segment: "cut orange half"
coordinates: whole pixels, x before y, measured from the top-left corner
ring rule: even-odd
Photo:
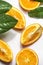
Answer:
[[[17,65],[38,65],[38,57],[36,53],[31,49],[26,48],[22,50],[17,54],[16,59]]]
[[[12,60],[12,56],[13,58],[12,52],[9,47],[4,41],[0,40],[0,60],[4,62],[11,62]]]
[[[22,12],[17,9],[13,7],[5,14],[7,14],[17,19],[18,21],[18,22],[14,28],[15,30],[15,28],[18,29],[24,29],[25,27],[26,21],[25,23],[25,18]]]
[[[28,0],[19,0],[19,2],[22,8],[26,10],[33,10],[37,8],[40,4],[40,2]]]
[[[39,40],[37,39],[41,36],[42,32],[42,29],[40,25],[41,24],[35,23],[30,25],[23,31],[23,32],[21,36],[21,44],[24,45],[30,45],[37,40]]]

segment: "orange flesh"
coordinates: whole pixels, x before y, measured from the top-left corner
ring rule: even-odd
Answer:
[[[25,31],[25,32],[23,36],[25,39],[29,33],[33,32],[36,28],[37,27],[33,26],[31,27]]]
[[[37,27],[35,26],[29,26],[31,27],[27,27],[24,31],[21,36],[21,43],[24,45],[29,45],[33,43],[37,40],[38,40],[41,35],[41,30],[40,32],[41,28],[37,29]]]
[[[35,39],[36,39],[39,34],[40,33],[36,33],[29,39],[28,37],[27,39],[24,43],[25,45],[28,44]]]
[[[23,0],[22,0],[22,4],[24,4],[25,7],[30,8],[31,6],[31,8],[35,7],[38,3],[38,2],[33,1],[35,2],[31,1],[29,3],[29,0],[25,0],[24,3]],[[25,5],[25,3],[26,3],[26,4]]]
[[[3,45],[3,42],[0,41],[0,57],[2,60],[6,60],[6,61],[11,59],[10,56],[11,52],[8,47],[8,45],[7,47],[4,43]],[[2,50],[1,51],[1,49],[2,49]]]
[[[17,19],[18,21],[18,22],[15,27],[16,28],[17,28],[21,29],[25,27],[25,20],[22,18],[24,18],[21,12],[18,12],[20,11],[15,8],[11,8],[7,13],[9,15]]]
[[[31,10],[39,6],[40,2],[27,0],[20,0],[20,4],[23,8],[29,10],[27,9],[31,9]],[[26,4],[25,5],[25,3],[26,3]]]
[[[34,52],[33,54],[32,52],[28,50],[24,50],[24,51],[19,54],[21,55],[19,55],[17,60],[19,61],[18,64],[19,65],[32,65],[30,64],[35,65],[36,65],[37,61],[36,63],[37,60],[35,54],[34,56]]]
[[[17,18],[20,19],[22,18],[19,12],[18,12],[14,9],[11,8],[8,12],[9,15]]]

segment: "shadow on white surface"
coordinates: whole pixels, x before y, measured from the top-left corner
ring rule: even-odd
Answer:
[[[0,65],[2,64],[3,65],[12,65],[12,62],[8,63],[5,63],[1,61],[0,63],[2,63]]]
[[[14,30],[14,32],[11,30],[5,33],[0,35],[0,39],[5,40],[3,41],[8,42],[12,40],[17,34]]]

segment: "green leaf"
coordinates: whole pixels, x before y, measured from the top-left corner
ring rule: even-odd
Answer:
[[[43,0],[36,0],[34,1],[43,2]]]
[[[12,5],[7,2],[3,1],[0,1],[0,14],[5,13],[11,9]]]
[[[0,0],[1,1],[3,0]]]
[[[9,30],[15,26],[17,24],[17,20],[14,18],[8,15],[4,14],[0,14],[0,34],[5,32]]]
[[[29,12],[28,13],[29,16],[31,17],[42,18],[43,18],[43,7],[40,7],[36,9]]]

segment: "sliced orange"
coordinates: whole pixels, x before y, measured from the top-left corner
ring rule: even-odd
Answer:
[[[35,23],[30,25],[23,31],[23,32],[21,36],[21,44],[24,45],[30,45],[37,40],[39,40],[37,39],[41,36],[42,32],[42,29],[40,25],[41,24]]]
[[[43,26],[42,28],[42,33],[43,31]]]
[[[22,12],[17,9],[13,7],[5,14],[7,14],[11,16],[16,18],[17,20],[18,18],[18,22],[14,28],[19,29],[24,29],[25,25],[25,18]]]
[[[26,48],[22,50],[17,54],[16,59],[17,65],[38,65],[38,57],[36,53],[31,49]]]
[[[26,10],[32,10],[36,8],[40,5],[40,2],[28,0],[19,0],[19,2],[22,8]]]
[[[4,62],[11,62],[12,60],[12,56],[13,58],[12,52],[9,47],[4,41],[0,40],[0,60]]]

